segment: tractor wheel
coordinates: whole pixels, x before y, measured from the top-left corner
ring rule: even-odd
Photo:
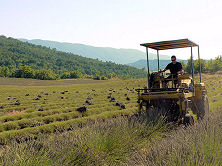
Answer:
[[[187,113],[184,117],[184,121],[183,121],[185,126],[194,125],[194,119],[192,115],[188,114]]]
[[[204,117],[205,116],[209,114],[209,104],[207,95],[204,95],[203,93],[202,100],[199,101],[197,106],[198,108],[197,115],[197,119],[203,119]]]
[[[193,113],[197,115],[197,119],[203,119],[204,117],[205,116],[209,114],[209,105],[208,98],[206,94],[203,94],[202,97],[202,99],[197,100],[193,100],[192,103],[192,108],[191,108],[193,112]]]

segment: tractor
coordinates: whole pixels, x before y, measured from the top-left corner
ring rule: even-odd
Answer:
[[[194,124],[194,119],[193,115],[197,115],[197,119],[202,119],[208,114],[209,110],[209,105],[207,95],[207,91],[205,86],[201,79],[201,67],[200,58],[199,47],[200,46],[188,39],[179,39],[181,40],[161,41],[162,42],[147,43],[139,44],[142,46],[146,47],[147,63],[147,68],[148,72],[147,76],[148,82],[147,86],[142,89],[136,89],[138,96],[138,108],[140,113],[144,111],[148,114],[156,115],[160,115],[165,117],[166,121],[170,122],[174,122],[181,123],[187,125]],[[177,76],[176,78],[174,77],[170,78],[165,74],[157,72],[150,72],[149,65],[149,57],[148,48],[153,49],[157,51],[157,61],[158,71],[160,71],[160,64],[159,51],[162,50],[181,48],[185,48],[187,47],[191,49],[191,65],[192,69],[191,76],[185,73]],[[193,56],[193,47],[197,47],[198,52],[199,66],[199,82],[195,83],[194,75]],[[178,87],[178,82],[181,84]],[[163,84],[167,82],[166,86]]]

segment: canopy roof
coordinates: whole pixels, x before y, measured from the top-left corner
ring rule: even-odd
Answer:
[[[143,46],[157,50],[163,50],[170,49],[179,48],[198,46],[198,45],[188,39],[182,39],[178,40],[164,41],[159,42],[149,43],[139,44],[142,46]]]

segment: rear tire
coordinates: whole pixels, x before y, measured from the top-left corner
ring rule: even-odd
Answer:
[[[197,100],[193,100],[192,103],[192,109],[193,113],[197,115],[197,119],[202,119],[209,114],[209,105],[208,98],[206,94],[202,94],[202,99]]]
[[[198,104],[197,119],[202,119],[207,115],[209,114],[209,104],[207,95],[204,95],[203,93],[202,100],[199,101]]]

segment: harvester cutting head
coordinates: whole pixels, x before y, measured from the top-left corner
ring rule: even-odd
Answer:
[[[177,40],[140,44],[146,47],[147,57],[147,66],[148,72],[147,76],[148,80],[148,86],[143,89],[137,89],[138,95],[138,107],[140,112],[145,111],[154,115],[159,116],[157,115],[165,116],[167,121],[181,122],[186,125],[194,123],[194,118],[190,114],[190,110],[196,115],[198,119],[202,119],[209,110],[209,106],[207,98],[207,93],[204,85],[201,81],[201,71],[199,50],[199,46],[193,42],[187,39],[180,39],[182,40]],[[183,48],[186,47],[191,47],[191,64],[192,70],[191,77],[187,74],[182,73],[179,75],[173,75],[167,76],[162,73],[160,73],[159,50],[162,50],[178,48]],[[151,48],[157,50],[158,72],[154,72],[150,73],[149,66],[149,59],[148,48]],[[195,84],[194,79],[193,54],[193,47],[198,47],[199,69],[200,82]]]

